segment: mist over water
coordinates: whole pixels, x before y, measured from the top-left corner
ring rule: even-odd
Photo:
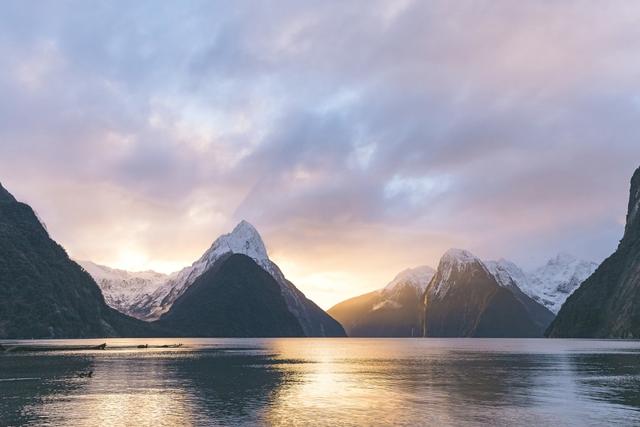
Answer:
[[[457,425],[464,423],[471,425],[555,425],[640,424],[640,342],[576,340],[480,339],[208,339],[186,340],[117,340],[107,340],[107,350],[0,354],[0,425],[67,425],[84,426],[109,425],[164,426],[197,425]],[[183,342],[183,349],[136,349],[137,344],[160,344]],[[100,343],[105,340],[68,340],[54,344]],[[91,379],[79,376],[93,370]]]

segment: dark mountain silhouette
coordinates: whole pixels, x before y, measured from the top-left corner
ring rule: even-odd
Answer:
[[[91,277],[78,265],[70,260],[64,249],[51,239],[32,209],[28,205],[19,202],[5,189],[0,184],[0,338],[77,338],[123,336],[153,336],[161,334],[147,324],[122,314],[107,306],[98,287]]]
[[[547,331],[547,337],[616,338],[640,338],[640,167],[632,176],[626,224],[624,235],[616,251],[600,265],[597,269],[565,302],[556,318]]]
[[[199,337],[305,337],[301,324],[288,307],[279,285],[273,277],[263,269],[250,257],[240,254],[224,254],[175,301],[170,310],[157,322],[161,326],[179,331],[182,335]]]

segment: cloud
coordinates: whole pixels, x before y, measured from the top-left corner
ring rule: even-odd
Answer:
[[[193,261],[216,237],[244,217],[261,229],[274,256],[291,270],[297,285],[325,306],[341,298],[381,286],[401,269],[417,264],[434,264],[448,246],[467,247],[486,257],[505,256],[530,266],[562,250],[598,261],[611,252],[622,232],[629,178],[640,158],[640,146],[635,139],[640,130],[640,61],[636,60],[640,44],[640,5],[628,2],[593,3],[485,2],[368,2],[366,9],[358,2],[181,2],[96,3],[44,1],[34,7],[27,2],[8,2],[0,19],[0,95],[5,101],[0,106],[0,178],[17,196],[35,206],[56,238],[75,256],[110,264],[171,269]]]

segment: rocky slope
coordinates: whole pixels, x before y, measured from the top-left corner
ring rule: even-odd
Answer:
[[[624,235],[616,251],[600,265],[594,273],[570,296],[562,307],[556,318],[547,331],[549,337],[619,338],[640,338],[640,167],[632,176],[626,226]]]
[[[350,337],[405,337],[420,336],[422,328],[422,296],[427,286],[435,273],[431,267],[424,266],[405,270],[396,276],[385,288],[341,302],[328,310],[329,314],[341,323]]]
[[[468,251],[453,249],[446,252],[441,259],[436,273],[426,290],[424,300],[424,313],[423,334],[428,337],[542,337],[544,328],[532,309],[537,303],[522,293],[518,294],[511,286],[501,286],[488,268],[483,262]]]
[[[122,314],[107,306],[98,287],[89,274],[69,258],[64,249],[51,239],[32,209],[27,205],[19,202],[5,189],[0,184],[0,338],[78,338],[120,336],[153,336],[159,334],[150,325]]]
[[[289,309],[278,284],[273,277],[248,256],[239,254],[224,254],[210,268],[197,278],[175,302],[169,311],[160,318],[158,324],[166,328],[179,331],[183,336],[202,337],[301,337],[305,335],[299,321]]]

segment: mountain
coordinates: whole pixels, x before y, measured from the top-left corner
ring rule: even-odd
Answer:
[[[304,336],[303,328],[297,318],[289,309],[279,285],[272,276],[263,269],[251,258],[245,255],[226,253],[216,260],[214,264],[195,280],[175,302],[167,313],[162,316],[158,324],[164,327],[179,331],[185,336],[202,337],[296,337]]]
[[[545,265],[527,273],[510,261],[502,259],[498,261],[485,261],[486,265],[501,284],[513,281],[522,292],[537,302],[543,305],[555,315],[570,294],[588,277],[596,270],[597,264],[590,261],[581,260],[570,254],[562,253],[549,260]]]
[[[266,269],[271,267],[265,246],[260,236],[253,226],[245,221],[241,221],[231,233],[220,236],[202,256],[190,266],[176,273],[172,274],[166,282],[160,286],[152,293],[140,295],[129,310],[133,316],[146,320],[156,320],[169,310],[175,301],[194,283],[196,279],[209,269],[222,255],[237,253],[249,256]]]
[[[553,312],[557,314],[563,304],[566,300],[598,267],[598,263],[578,259],[571,254],[562,253],[548,261],[545,265],[528,274],[527,280],[521,284],[522,290],[534,299],[542,304]]]
[[[0,338],[6,339],[23,338],[78,338],[120,336],[151,336],[159,334],[150,325],[122,314],[107,306],[100,290],[89,274],[69,258],[64,249],[51,239],[31,207],[18,201],[0,185]]]
[[[310,300],[289,281],[285,277],[277,265],[269,259],[266,248],[260,235],[252,225],[242,220],[231,233],[220,236],[204,254],[190,266],[176,273],[169,275],[162,284],[154,283],[125,292],[116,292],[123,312],[143,320],[150,321],[158,320],[171,309],[173,305],[197,280],[223,257],[232,254],[242,254],[251,258],[277,282],[290,312],[294,314],[302,327],[305,336],[344,336],[345,332],[341,325]],[[107,295],[113,296],[112,282],[101,281],[102,273],[98,272],[94,276]]]
[[[485,261],[484,263],[499,285],[509,290],[513,295],[523,306],[526,310],[530,318],[541,331],[545,331],[556,315],[547,308],[539,301],[526,294],[521,288],[522,284],[528,282],[528,278],[522,270],[515,264],[506,260],[502,259],[498,261]]]
[[[133,306],[145,295],[151,294],[169,279],[168,275],[153,271],[135,272],[130,272],[112,268],[96,264],[90,261],[76,261],[85,271],[91,275],[101,289],[106,302],[111,307],[123,313],[128,314],[131,307]]]
[[[329,314],[341,323],[350,337],[409,337],[421,335],[422,297],[427,286],[436,272],[431,267],[423,266],[412,269],[408,269],[398,274],[385,288],[341,302],[328,310]]]
[[[547,337],[616,338],[640,338],[640,168],[637,168],[631,180],[631,184],[625,231],[616,251],[600,265],[594,273],[568,298],[555,319],[547,331]]]
[[[512,286],[501,286],[489,269],[480,259],[467,251],[452,248],[444,254],[440,261],[435,275],[426,289],[424,300],[424,315],[423,334],[428,337],[537,337],[542,336],[544,329],[530,308],[535,302],[522,293],[514,293]]]

